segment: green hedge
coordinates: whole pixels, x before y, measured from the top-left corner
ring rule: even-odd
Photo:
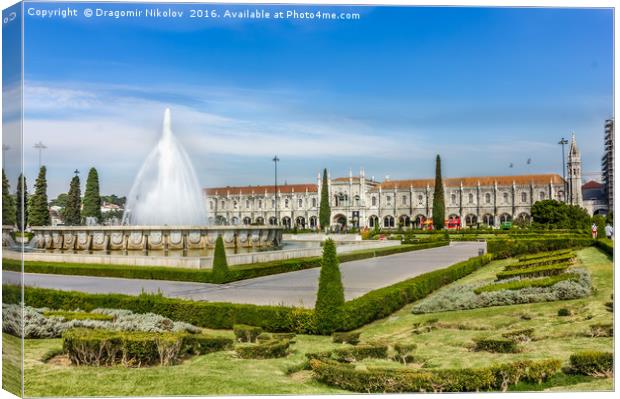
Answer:
[[[521,381],[536,383],[541,383],[559,372],[561,364],[560,360],[523,361],[483,368],[443,369],[426,369],[384,368],[368,367],[364,369],[359,369],[352,365],[318,358],[308,361],[315,374],[315,378],[328,385],[355,392],[370,393],[438,392],[471,392],[497,390],[504,389]]]
[[[475,351],[485,351],[495,353],[515,353],[519,352],[519,348],[517,344],[516,340],[508,338],[483,338],[479,339],[475,339],[474,342],[475,345],[474,348]]]
[[[487,241],[487,251],[500,259],[512,257],[525,254],[571,248],[580,248],[593,245],[595,240],[585,237],[571,236],[564,238],[549,238],[545,237],[521,239],[492,239]]]
[[[233,327],[233,331],[237,341],[240,342],[246,342],[251,343],[256,342],[257,338],[263,333],[263,329],[260,327],[251,326],[239,324],[235,324]]]
[[[611,257],[613,257],[613,251],[614,253],[613,245],[613,241],[609,239],[605,238],[600,238],[594,241],[594,245],[603,251]]]
[[[202,335],[192,335],[185,333],[165,333],[116,331],[80,328],[69,330],[63,334],[63,349],[73,364],[99,366],[121,364],[130,367],[139,367],[157,364],[164,366],[177,363],[185,354],[202,354],[227,349],[232,346],[232,340],[219,337],[210,337]]]
[[[252,344],[236,345],[235,350],[240,358],[247,359],[263,359],[278,358],[287,356],[290,343],[288,340],[274,340],[258,344]]]
[[[543,252],[541,252],[529,255],[524,255],[519,257],[519,261],[522,262],[526,262],[531,260],[552,257],[559,256],[568,254],[573,252],[573,250],[571,249],[562,249],[562,250]]]
[[[503,270],[512,270],[530,268],[536,266],[540,266],[556,264],[561,263],[570,263],[574,261],[576,257],[575,253],[562,254],[564,255],[552,256],[543,258],[533,259],[525,261],[521,261],[513,264],[507,265]]]
[[[366,344],[348,348],[336,349],[332,352],[332,357],[339,362],[351,362],[360,361],[368,358],[383,359],[387,359],[388,355],[388,345],[370,345]]]
[[[562,273],[572,265],[568,263],[562,263],[560,264],[555,264],[542,266],[538,266],[521,269],[503,271],[496,274],[496,277],[500,280],[516,277],[545,277],[558,275]]]
[[[548,287],[565,280],[571,280],[575,281],[579,279],[578,274],[568,273],[564,273],[558,275],[534,279],[524,279],[502,283],[491,284],[474,289],[475,294],[480,294],[484,292],[491,292],[505,290],[519,290],[524,288],[537,287]]]
[[[82,275],[102,277],[113,277],[133,279],[142,279],[212,283],[226,283],[264,276],[320,267],[321,257],[312,257],[277,261],[231,266],[226,274],[220,276],[216,275],[209,269],[197,269],[162,267],[122,265],[69,263],[29,261],[24,262],[24,272],[31,273],[70,275]],[[447,241],[436,241],[423,243],[357,251],[345,254],[338,255],[339,261],[344,262],[383,256],[449,245]],[[21,272],[21,260],[2,259],[2,270]]]
[[[574,354],[570,356],[570,368],[573,373],[599,377],[608,377],[613,374],[613,353],[609,352],[600,352],[593,351],[589,352],[582,352]]]
[[[360,338],[361,332],[357,331],[353,331],[349,332],[334,332],[332,335],[332,342],[337,343],[344,343],[352,345],[356,345],[360,342]]]
[[[84,312],[62,311],[46,311],[42,313],[46,317],[56,317],[64,319],[65,321],[76,320],[90,320],[111,321],[115,318],[110,315],[105,314]]]
[[[135,296],[115,294],[91,294],[72,291],[63,291],[31,287],[25,287],[25,303],[30,306],[69,310],[78,309],[89,311],[98,308],[128,309],[136,313],[145,313],[152,312],[177,321],[184,321],[197,326],[218,329],[231,329],[236,324],[244,324],[259,327],[266,331],[274,332],[317,333],[313,309],[278,306],[268,306],[183,300],[150,294]],[[387,316],[411,302],[421,299],[437,289],[477,270],[491,260],[491,255],[483,255],[456,264],[443,269],[436,270],[393,285],[373,291],[344,304],[344,322],[339,330],[350,331],[376,320]],[[20,288],[12,285],[3,285],[3,303],[19,303],[20,295]]]

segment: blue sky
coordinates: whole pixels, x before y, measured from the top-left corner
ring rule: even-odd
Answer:
[[[164,107],[172,107],[174,130],[192,157],[202,186],[272,184],[274,152],[280,156],[280,176],[290,182],[313,182],[323,166],[340,176],[364,166],[367,176],[399,178],[431,177],[436,153],[443,155],[445,176],[492,175],[561,172],[561,155],[558,140],[574,131],[582,151],[585,172],[600,172],[604,120],[612,115],[612,11],[604,9],[359,7],[312,7],[308,9],[359,12],[362,18],[355,21],[140,19],[83,18],[83,8],[130,9],[146,7],[112,4],[87,5],[66,3],[79,10],[80,17],[64,19],[25,16],[25,159],[27,175],[34,179],[37,157],[32,145],[41,139],[48,146],[43,159],[48,166],[51,196],[65,191],[74,168],[98,167],[104,193],[126,194],[141,163],[158,136]],[[27,3],[25,7],[62,8],[65,3]],[[297,6],[259,6],[272,12],[284,9],[307,10]],[[173,4],[172,8],[186,12],[196,6]],[[216,10],[250,8],[255,6],[218,6]]]

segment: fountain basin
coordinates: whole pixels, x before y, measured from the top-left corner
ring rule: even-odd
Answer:
[[[132,251],[141,250],[145,251],[192,250],[214,248],[217,236],[222,236],[226,247],[255,248],[277,246],[282,242],[282,228],[274,226],[46,226],[44,227],[32,227],[36,247],[40,249],[78,251]]]

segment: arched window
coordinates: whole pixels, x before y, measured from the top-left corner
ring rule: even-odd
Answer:
[[[378,225],[378,217],[374,215],[371,215],[369,219],[369,227],[373,228]]]
[[[387,203],[388,207],[391,203],[391,196],[388,195],[386,198]]]
[[[490,193],[486,193],[485,196],[485,202],[488,204],[492,203],[491,202],[491,197]]]
[[[287,199],[285,199],[285,205],[284,203],[286,209],[287,208],[289,207],[289,200]]]
[[[456,204],[456,194],[452,193],[454,194],[451,194],[451,202],[452,204]]]
[[[384,227],[388,228],[393,227],[394,227],[394,217],[390,216],[386,216],[384,219]]]
[[[298,207],[301,208],[303,207],[303,201],[304,200],[300,199],[298,201]]]
[[[468,194],[468,200],[471,205],[474,201],[474,197],[472,193]]]
[[[246,206],[245,204],[246,209],[249,209],[250,207],[250,201],[248,200],[246,200]]]
[[[522,192],[521,195],[521,201],[523,202],[527,202],[527,194],[526,192]]]
[[[316,207],[317,205],[317,200],[316,198],[312,198],[312,207]]]
[[[246,225],[250,225],[251,223],[251,218],[249,217],[244,217],[243,220],[243,224]]]
[[[262,200],[259,200],[258,203],[258,208],[261,209],[262,209]]]
[[[503,199],[505,204],[509,203],[509,194],[508,192],[504,192],[503,195]]]
[[[371,202],[372,206],[376,206],[377,201],[376,197],[373,196],[371,199]]]
[[[545,199],[545,192],[543,191],[542,190],[539,194],[539,200],[541,200],[541,201]]]
[[[211,202],[210,200],[209,205],[210,210],[213,210],[214,208],[214,204],[212,200]]]
[[[558,190],[558,198],[559,200],[563,200],[564,198],[564,191],[560,190],[559,192]]]
[[[405,205],[407,204],[407,197],[408,196],[404,195],[402,197],[402,204]]]
[[[277,219],[274,217],[270,217],[269,220],[269,224],[272,225],[276,225],[277,223]]]
[[[422,205],[423,203],[423,199],[424,199],[423,195],[418,195],[418,201],[419,205]]]
[[[317,226],[317,218],[315,216],[311,216],[309,221],[310,223],[310,227],[312,228],[316,228]]]
[[[233,201],[233,208],[236,209],[238,208],[238,204],[237,201]]]

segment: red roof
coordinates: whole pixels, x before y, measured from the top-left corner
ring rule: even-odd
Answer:
[[[592,180],[582,185],[582,189],[599,189],[603,188],[604,185],[601,183]]]
[[[513,183],[517,185],[526,185],[531,183],[538,184],[562,184],[563,180],[562,177],[556,174],[542,174],[540,175],[525,175],[503,176],[468,177],[448,178],[443,179],[444,184],[449,187],[459,187],[462,183],[464,187],[471,187],[479,184],[482,186],[491,186],[496,183],[501,186],[512,185]],[[381,189],[408,188],[408,187],[423,188],[427,186],[434,187],[434,179],[412,179],[408,180],[391,180],[380,184]]]

